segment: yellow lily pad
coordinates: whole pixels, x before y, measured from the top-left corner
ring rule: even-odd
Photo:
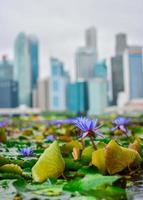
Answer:
[[[84,150],[83,150],[81,155],[81,159],[83,163],[87,164],[91,161],[92,157],[92,154],[94,150],[95,149],[91,146],[86,147]]]
[[[136,166],[140,163],[141,159],[141,158],[137,151],[135,151],[135,150],[122,147],[113,140],[111,140],[108,144],[105,149],[105,153],[106,167],[109,174],[114,174],[119,172],[128,167],[132,166],[132,165]]]
[[[6,164],[0,167],[0,172],[2,172],[13,173],[22,175],[23,171],[22,171],[21,167],[16,164]]]
[[[128,148],[135,150],[139,153],[141,152],[141,140],[138,136],[133,143],[128,145],[130,146]]]
[[[123,170],[128,167],[137,166],[140,164],[141,160],[141,158],[138,152],[135,150],[122,147],[113,140],[111,140],[105,148],[94,151],[92,155],[92,164],[95,166],[103,173],[107,172],[112,175],[122,171]]]
[[[98,168],[103,174],[106,172],[106,168],[105,155],[105,149],[101,148],[103,149],[99,149],[93,152],[92,157],[92,164]]]
[[[43,153],[38,160],[34,166],[33,165],[32,172],[32,176],[34,180],[34,181],[38,182],[42,182],[46,180],[46,179],[51,177],[56,178],[57,178],[62,175],[63,172],[65,167],[65,163],[62,157],[59,146],[58,145],[57,141],[54,141]]]

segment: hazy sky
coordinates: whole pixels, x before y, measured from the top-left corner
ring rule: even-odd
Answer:
[[[100,58],[109,57],[114,54],[115,39],[114,37],[117,32],[124,32],[128,34],[128,40],[130,44],[139,44],[143,46],[143,0],[0,0],[0,56],[5,53],[9,55],[10,58],[13,58],[13,52],[14,40],[17,34],[22,31],[26,32],[28,34],[34,34],[39,38],[40,48],[40,77],[46,77],[49,73],[49,60],[50,56],[58,57],[60,59],[65,63],[67,69],[70,69],[73,75],[74,70],[75,52],[77,47],[84,45],[84,33],[87,28],[94,25],[98,31],[98,49]]]

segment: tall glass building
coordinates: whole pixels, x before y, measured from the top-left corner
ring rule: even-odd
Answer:
[[[6,55],[5,54],[2,58],[2,61],[0,61],[0,80],[13,80],[14,78],[14,66],[12,62],[8,60]]]
[[[15,68],[14,72],[15,80],[18,81],[19,87],[19,104],[24,104],[28,106],[31,106],[31,94],[32,94],[31,90],[32,86],[31,71],[31,63],[29,51],[29,41],[26,35],[22,32],[21,34],[20,32],[16,38],[15,43]]]
[[[89,78],[93,78],[94,76],[94,70],[97,59],[96,50],[93,48],[82,47],[78,49],[76,53],[76,76],[77,80],[80,79],[88,80]]]
[[[102,61],[98,61],[95,66],[95,75],[94,73],[95,77],[97,77],[107,78],[107,68],[106,61],[104,60],[100,60]]]
[[[125,63],[124,74],[125,92],[127,96],[127,100],[142,98],[143,98],[143,54],[142,47],[138,46],[130,46],[126,51],[124,55],[124,65]]]
[[[67,84],[69,80],[68,79],[67,73],[65,72],[63,63],[58,59],[56,58],[51,58],[50,62],[51,72],[51,76],[49,82],[49,86],[50,108],[51,111],[65,111],[66,109],[66,100]]]
[[[32,75],[31,79],[32,83],[31,82],[32,86],[32,90],[33,89],[37,87],[37,83],[39,75],[39,56],[38,58],[39,52],[38,53],[39,49],[38,40],[34,35],[33,37],[32,35],[28,37],[29,49],[30,58],[31,66],[31,77]]]
[[[74,83],[69,83],[67,89],[67,107],[68,111],[75,113],[86,113],[88,110],[88,86],[86,81],[78,81]]]
[[[88,88],[89,104],[89,115],[100,115],[104,114],[105,110],[105,109],[108,105],[107,87],[107,80],[103,78],[101,78],[97,77],[99,78],[94,78],[89,80],[88,83]]]
[[[123,92],[124,90],[124,66],[125,68],[124,64],[123,57],[122,55],[117,55],[111,58],[111,65],[112,81],[112,105],[117,105],[117,101],[119,92]]]

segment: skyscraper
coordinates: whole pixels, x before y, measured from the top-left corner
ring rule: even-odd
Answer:
[[[116,36],[116,42],[115,49],[116,55],[122,55],[127,47],[127,39],[126,34],[122,33],[118,33]]]
[[[82,47],[81,48],[80,47],[76,53],[76,76],[77,80],[79,79],[83,79],[88,80],[89,78],[93,78],[94,76],[94,70],[97,58],[96,51],[96,50],[92,48]]]
[[[62,62],[56,58],[52,58],[50,63],[51,67],[51,76],[49,82],[49,86],[50,104],[50,110],[53,111],[65,111],[66,109],[66,96],[67,88],[68,78],[65,71],[64,70],[64,66]]]
[[[121,55],[117,55],[111,58],[111,66],[112,82],[112,105],[117,105],[117,101],[119,92],[125,91],[124,90],[124,81],[123,76],[124,76],[123,72],[125,65],[124,67],[123,56]]]
[[[105,78],[97,77],[99,78],[94,78],[89,80],[88,83],[88,88],[89,104],[89,115],[99,115],[104,114],[105,111],[104,111],[108,104],[107,87],[107,80]]]
[[[17,80],[19,85],[19,104],[24,104],[28,106],[31,106],[31,91],[32,85],[31,67],[31,63],[29,49],[29,41],[25,33],[19,33],[17,37],[16,36],[15,45],[15,68],[14,72],[15,76],[15,80]]]
[[[67,89],[67,107],[68,111],[75,113],[86,113],[88,110],[88,86],[86,81],[80,81],[82,80],[78,81],[74,83],[69,83]]]
[[[13,108],[18,106],[18,83],[16,81],[10,80],[0,80],[0,95],[1,93],[0,98],[0,108]]]
[[[87,29],[85,33],[85,35],[86,47],[92,48],[96,49],[96,54],[97,52],[97,35],[96,28],[95,27],[91,27]]]
[[[2,58],[2,61],[0,61],[0,80],[13,80],[14,78],[14,66],[12,62],[8,60],[6,55],[5,54]]]
[[[96,31],[95,27],[90,27],[90,28],[86,30],[85,35],[85,46],[78,48],[78,50],[76,52],[76,76],[77,80],[79,79],[83,79],[87,80],[87,79],[95,77],[94,76],[94,69],[97,59],[97,53],[98,55],[97,48],[97,40]]]
[[[127,96],[127,100],[135,99],[139,98],[143,98],[143,66],[142,53],[143,55],[142,47],[138,46],[129,46],[127,50],[125,51],[124,56],[124,66],[125,64],[124,71],[124,77],[125,93]]]
[[[100,60],[96,62],[95,69],[95,74],[94,72],[95,77],[101,77],[106,79],[107,77],[107,68],[106,61],[104,60]]]
[[[31,77],[32,75],[31,79],[32,83],[31,82],[32,86],[32,89],[36,87],[37,85],[38,78],[39,74],[39,60],[38,56],[39,52],[38,52],[39,50],[38,45],[39,47],[38,43],[38,39],[34,36],[30,35],[32,36],[28,36],[29,50],[30,57],[31,71]]]

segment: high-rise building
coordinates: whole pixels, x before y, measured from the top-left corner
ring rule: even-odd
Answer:
[[[40,108],[41,111],[48,111],[49,109],[49,79],[47,78],[48,79],[39,80],[37,84],[37,88],[34,88],[32,92],[33,102],[33,107],[37,107]]]
[[[74,83],[69,83],[67,89],[67,107],[68,111],[75,113],[79,113],[77,114],[83,113],[87,113],[88,109],[88,89],[87,82],[85,81],[78,81]]]
[[[105,110],[105,108],[106,108],[108,104],[107,87],[107,80],[104,78],[93,78],[88,81],[88,89],[89,105],[89,115],[100,115],[104,114]]]
[[[13,80],[14,78],[14,67],[12,62],[8,60],[6,55],[5,54],[2,58],[2,61],[0,61],[0,80]]]
[[[10,80],[0,80],[0,95],[1,93],[0,98],[0,108],[13,108],[18,106],[18,83],[16,81]]]
[[[15,41],[15,80],[18,81],[19,87],[19,104],[24,104],[28,106],[31,106],[31,98],[32,94],[31,90],[32,86],[31,70],[31,63],[29,51],[29,41],[25,33],[19,33]]]
[[[124,80],[123,76],[124,76],[123,72],[124,68],[123,56],[121,55],[117,55],[111,58],[111,66],[112,82],[112,105],[117,105],[117,101],[119,92],[125,91],[124,90]]]
[[[122,33],[118,33],[116,36],[116,43],[115,47],[116,55],[122,55],[127,47],[127,38],[126,34]]]
[[[96,49],[84,47],[80,47],[76,53],[76,76],[77,80],[80,79],[88,80],[89,78],[93,78],[94,76],[94,70],[97,58]]]
[[[35,88],[36,88],[39,74],[39,58],[38,54],[39,56],[38,39],[36,37],[31,35],[32,36],[28,36],[29,49],[31,69],[31,73],[32,89]]]
[[[67,87],[68,79],[67,74],[64,70],[64,66],[62,62],[56,58],[52,58],[51,61],[51,76],[49,82],[50,86],[49,86],[50,104],[50,110],[53,111],[65,111],[66,109],[66,97]]]
[[[95,70],[95,74],[94,72],[95,77],[98,77],[107,78],[107,68],[106,61],[105,60],[101,60],[97,62],[96,61]]]
[[[142,47],[138,46],[131,46],[125,51],[124,56],[124,77],[125,93],[127,97],[127,101],[134,99],[143,98],[143,58],[142,54],[143,55]]]
[[[86,47],[92,48],[96,49],[96,54],[97,52],[97,32],[95,27],[91,27],[87,29],[85,33],[85,37]]]

